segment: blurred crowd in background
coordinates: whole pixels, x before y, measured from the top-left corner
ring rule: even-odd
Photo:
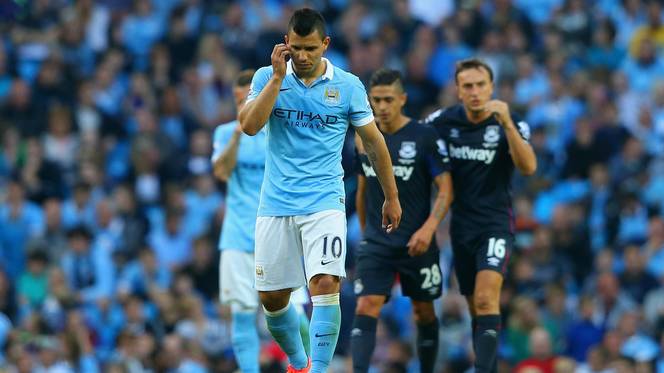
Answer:
[[[0,6],[0,372],[231,372],[236,369],[230,344],[229,311],[218,305],[218,234],[224,214],[224,186],[210,176],[211,133],[216,125],[235,119],[231,85],[239,70],[267,65],[273,45],[282,41],[291,11],[304,5],[319,9],[327,19],[332,43],[326,57],[366,81],[374,70],[386,66],[403,71],[408,99],[406,114],[419,119],[439,107],[455,104],[454,61],[475,55],[487,61],[495,71],[495,93],[529,122],[538,163],[537,175],[513,180],[517,250],[512,259],[502,298],[503,327],[499,355],[502,368],[519,372],[664,372],[664,5],[655,0],[80,0],[4,0]],[[446,294],[438,304],[441,327],[440,372],[464,372],[472,358],[470,319],[449,268],[450,254],[446,222],[437,234],[446,273]],[[410,308],[397,288],[381,319],[374,366],[379,373],[417,371]],[[361,238],[351,198],[355,187],[351,134],[344,155],[349,223],[349,275],[352,280],[353,249]],[[354,306],[352,281],[345,282],[342,294],[343,325],[334,370],[347,371],[349,332]],[[282,372],[284,357],[264,330],[261,360],[264,372]]]

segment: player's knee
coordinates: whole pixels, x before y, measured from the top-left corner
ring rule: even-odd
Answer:
[[[413,302],[413,308],[414,320],[416,324],[428,324],[432,322],[436,319],[435,311],[432,302]]]
[[[315,275],[310,281],[309,288],[312,296],[319,295],[339,293],[340,289],[340,281],[339,277],[334,276],[325,274]]]
[[[481,290],[475,292],[474,297],[474,306],[476,314],[479,315],[494,314],[499,312],[499,294],[489,290]]]
[[[381,296],[360,296],[357,301],[356,312],[354,312],[358,315],[362,315],[369,316],[376,318],[379,316],[382,307],[385,301],[385,298]]]
[[[290,290],[281,290],[277,291],[273,291],[263,292],[264,291],[259,292],[259,296],[262,303],[266,310],[273,312],[280,310],[284,308],[288,305],[289,301]]]

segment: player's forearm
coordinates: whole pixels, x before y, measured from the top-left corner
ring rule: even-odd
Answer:
[[[226,148],[219,157],[214,163],[214,175],[222,181],[227,181],[236,165],[237,161],[237,156],[239,145],[240,133],[234,132],[229,143]]]
[[[535,173],[537,166],[537,162],[536,157],[532,148],[520,135],[513,122],[512,121],[505,127],[505,131],[509,147],[511,157],[516,167],[522,174],[527,176]]]
[[[429,216],[425,222],[423,226],[431,230],[431,231],[435,231],[440,223],[448,212],[450,204],[449,196],[447,194],[443,194],[439,193],[435,199],[433,207]]]
[[[358,176],[358,190],[357,188],[355,203],[356,201],[356,209],[361,230],[364,231],[366,224],[366,211],[364,203],[364,197],[366,185],[366,182],[363,176]]]
[[[273,76],[268,82],[258,96],[254,100],[247,103],[237,116],[244,133],[251,136],[256,135],[264,126],[267,122],[274,106],[283,80]]]
[[[398,198],[398,193],[395,179],[393,173],[392,165],[389,153],[383,137],[381,136],[376,136],[364,141],[365,150],[372,166],[375,171],[386,200],[393,200]]]
[[[428,218],[425,222],[423,226],[428,228],[434,232],[437,228],[448,212],[453,199],[453,193],[451,179],[449,173],[445,173],[437,178],[438,191],[432,209]]]

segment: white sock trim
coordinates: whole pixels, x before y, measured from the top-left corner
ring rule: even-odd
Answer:
[[[322,306],[339,305],[340,303],[340,295],[339,293],[335,293],[333,294],[326,294],[322,295],[312,296],[311,299],[313,306]]]
[[[288,310],[290,308],[291,304],[289,303],[283,308],[279,310],[275,311],[268,311],[264,306],[263,309],[266,316],[275,317],[285,314]]]

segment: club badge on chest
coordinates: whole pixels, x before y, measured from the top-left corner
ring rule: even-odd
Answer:
[[[483,138],[484,139],[483,146],[489,148],[493,148],[497,147],[500,139],[500,127],[497,125],[491,125],[486,127],[485,132]]]
[[[403,141],[400,148],[399,153],[399,162],[406,164],[411,164],[415,162],[415,157],[417,153],[416,142],[412,141]]]

